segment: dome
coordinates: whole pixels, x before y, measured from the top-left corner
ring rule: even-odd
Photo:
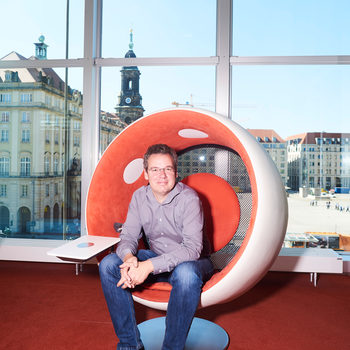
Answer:
[[[125,58],[136,58],[136,56],[133,50],[129,50],[125,55]]]

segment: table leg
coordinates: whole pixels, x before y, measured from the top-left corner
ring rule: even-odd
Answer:
[[[315,288],[317,285],[317,272],[311,272],[310,275],[310,280],[311,284],[313,282]]]

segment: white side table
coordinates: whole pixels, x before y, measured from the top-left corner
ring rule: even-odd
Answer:
[[[310,273],[310,282],[313,282],[315,287],[317,286],[317,273],[343,273],[343,260],[341,256],[331,249],[315,248],[282,248],[278,256],[269,271],[305,272]]]
[[[99,254],[111,248],[120,241],[120,238],[116,237],[95,236],[89,235],[85,235],[77,239],[64,244],[47,252],[48,255],[52,256],[56,256],[62,260],[76,262],[76,273],[78,276],[79,264],[82,270],[82,264],[87,261]]]

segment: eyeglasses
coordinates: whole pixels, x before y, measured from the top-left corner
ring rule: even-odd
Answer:
[[[162,168],[155,167],[149,168],[148,172],[149,171],[152,175],[158,175],[162,172],[164,171],[166,174],[170,174],[174,173],[175,169],[173,167],[169,166],[168,167]]]

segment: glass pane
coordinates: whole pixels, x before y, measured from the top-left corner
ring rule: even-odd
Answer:
[[[240,216],[238,228],[234,235],[234,238],[218,251],[211,255],[211,259],[216,269],[223,269],[229,263],[239,250],[242,245],[247,233],[252,209],[252,196],[251,185],[247,170],[241,157],[235,152],[222,146],[214,145],[199,145],[182,150],[178,159],[178,173],[180,182],[189,175],[200,173],[209,173],[214,174],[228,182],[236,193],[240,207]]]
[[[150,114],[162,109],[187,106],[211,110],[215,111],[215,67],[197,66],[189,67],[108,67],[102,69],[102,81],[101,104],[102,108],[101,137],[101,150],[103,151],[119,131],[132,121],[143,115]],[[111,127],[104,126],[104,123],[109,121],[114,123],[113,132],[108,131]]]
[[[128,30],[132,29],[134,34],[133,40],[136,57],[179,57],[202,56],[215,56],[216,44],[216,0],[202,0],[180,0],[176,1],[168,0],[151,0],[147,1],[139,0],[131,1],[105,0],[103,6],[103,57],[124,57],[130,41]]]
[[[233,67],[233,116],[235,121],[249,129],[273,159],[284,181],[288,194],[289,214],[288,233],[295,236],[287,241],[293,246],[324,246],[341,249],[339,237],[350,234],[350,121],[348,113],[350,107],[349,92],[350,66],[261,66],[249,67]],[[334,233],[338,240],[331,238]],[[311,233],[312,237],[304,236]]]
[[[0,28],[1,32],[6,34],[2,35],[0,53],[1,59],[14,51],[27,58],[32,56],[42,59],[46,58],[51,59],[57,59],[66,58],[66,17],[67,1],[41,0],[37,0],[33,2],[22,0],[14,0],[2,2],[1,7],[2,19],[1,17]],[[69,2],[70,6],[69,11],[69,58],[83,57],[83,38],[84,22],[83,18],[84,12],[84,0],[75,0]]]
[[[65,97],[65,69],[33,69],[20,68],[18,69],[0,69],[0,223],[1,235],[12,238],[70,239],[80,236],[81,143],[82,101],[82,91],[69,87]],[[82,69],[69,69],[68,76],[75,71],[72,75],[82,83]]]
[[[348,24],[348,18],[350,10],[350,2],[346,0],[331,1],[327,0],[312,0],[304,1],[286,0],[282,1],[266,0],[234,0],[233,5],[233,55],[250,56],[256,55],[260,56],[285,55],[349,55],[350,39],[350,28]]]

